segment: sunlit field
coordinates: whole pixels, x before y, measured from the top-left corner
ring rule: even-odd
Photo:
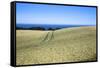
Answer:
[[[96,27],[94,26],[88,26],[84,27],[80,27],[66,28],[65,28],[53,31],[49,31],[35,30],[16,30],[16,61],[17,65],[22,65],[35,64],[39,64],[54,63],[71,62],[89,61],[95,61],[96,59]]]

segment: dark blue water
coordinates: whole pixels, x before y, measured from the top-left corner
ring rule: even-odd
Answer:
[[[38,27],[44,28],[46,30],[51,29],[49,28],[54,29],[58,28],[59,29],[64,28],[77,27],[86,26],[90,26],[88,25],[57,25],[45,24],[16,24],[16,28],[24,28],[22,29],[26,28],[25,29],[29,28]]]

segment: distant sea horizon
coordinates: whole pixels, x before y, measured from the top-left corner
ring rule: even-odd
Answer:
[[[70,24],[16,24],[16,28],[23,28],[27,29],[27,28],[40,27],[46,29],[44,30],[48,30],[50,28],[54,29],[59,28],[59,29],[64,28],[76,27],[87,26],[97,26],[95,25],[78,25],[74,24],[76,25],[72,24],[74,25]]]

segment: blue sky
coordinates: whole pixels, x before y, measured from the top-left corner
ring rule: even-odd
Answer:
[[[17,3],[16,6],[16,20],[17,24],[59,24],[74,25],[96,25],[96,8],[94,7],[87,7],[71,6],[67,6],[51,5],[36,4],[22,3]]]

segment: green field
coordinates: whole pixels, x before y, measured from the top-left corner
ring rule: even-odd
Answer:
[[[88,61],[95,61],[96,59],[96,27],[94,26],[89,26],[87,27],[80,27],[66,28],[53,31],[47,31],[31,30],[16,30],[16,58],[17,56],[16,61],[17,65],[21,65],[36,64],[53,63],[69,62],[73,62]]]

